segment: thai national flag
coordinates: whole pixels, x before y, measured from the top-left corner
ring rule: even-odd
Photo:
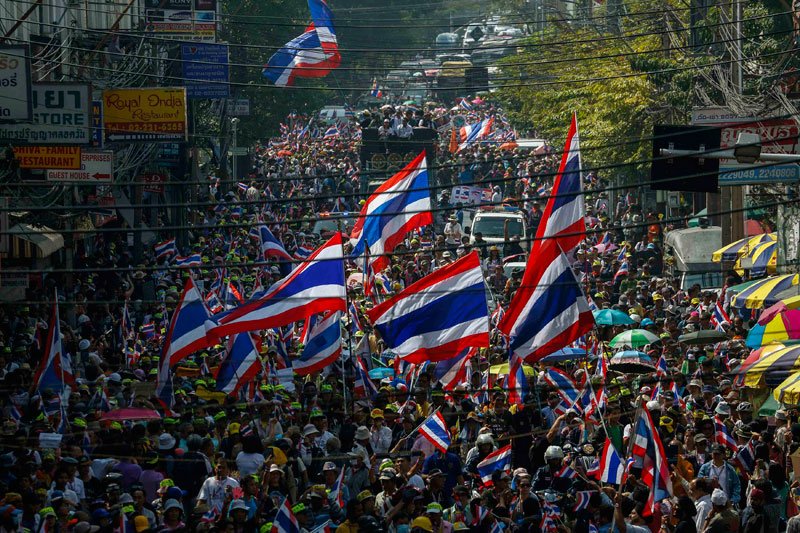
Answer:
[[[340,508],[344,508],[344,503],[341,489],[344,485],[345,471],[348,469],[344,466],[342,466],[338,477],[331,488],[329,492],[328,497],[329,501],[336,502]]]
[[[176,258],[175,266],[180,267],[198,267],[202,266],[202,258],[201,254],[197,253],[189,256],[184,257],[180,257],[180,256]]]
[[[616,260],[621,262],[624,261],[627,253],[627,245],[626,245],[621,248],[621,249],[619,254]]]
[[[376,98],[382,98],[383,94],[379,87],[377,80],[377,78],[373,78],[373,81],[371,95]]]
[[[259,372],[263,370],[263,365],[250,333],[240,333],[231,336],[228,341],[225,357],[219,366],[215,376],[216,382],[216,390],[231,396],[235,396],[242,386],[255,379]]]
[[[506,384],[508,391],[508,401],[509,405],[518,405],[523,403],[528,387],[527,380],[524,372],[522,360],[512,352],[509,358],[509,372]]]
[[[272,523],[273,525],[269,533],[300,533],[301,530],[298,522],[292,511],[288,498],[285,498],[278,508],[277,513]]]
[[[304,261],[309,258],[314,251],[310,246],[302,245],[297,248],[294,252],[293,256],[296,260],[300,261]]]
[[[715,330],[724,332],[725,330],[724,325],[730,326],[731,322],[729,316],[725,312],[720,301],[718,299],[712,311],[711,322],[715,326]]]
[[[156,254],[156,259],[160,261],[165,258],[169,257],[173,255],[177,255],[177,250],[175,242],[175,238],[172,238],[154,245],[154,249]]]
[[[362,360],[358,355],[354,355],[356,370],[355,368],[356,378],[355,376],[354,392],[357,397],[368,397],[370,398],[378,392],[376,387],[369,376],[366,368]]]
[[[556,477],[572,479],[576,478],[578,474],[576,470],[573,468],[571,463],[565,463],[559,471],[555,473]]]
[[[438,362],[434,371],[434,379],[440,383],[445,391],[451,391],[458,385],[468,381],[469,377],[466,371],[470,360],[477,352],[477,348],[465,348],[454,357]]]
[[[277,282],[264,292],[227,313],[215,317],[219,325],[210,331],[210,335],[223,336],[241,332],[280,327],[303,319],[313,314],[328,311],[346,311],[346,293],[341,235],[337,233],[290,274]]]
[[[648,507],[645,512],[653,513],[655,509],[655,504],[672,496],[672,487],[668,463],[661,440],[647,409],[643,409],[634,427],[633,447],[630,455],[636,457],[641,457],[643,461],[642,482],[651,487]]]
[[[473,515],[474,517],[472,523],[469,525],[475,526],[479,526],[490,514],[489,509],[478,505],[475,510]]]
[[[420,433],[434,445],[438,449],[445,454],[451,443],[450,436],[444,418],[440,412],[436,410],[419,428]]]
[[[749,474],[752,473],[755,466],[755,461],[753,441],[751,439],[747,444],[740,447],[738,449],[732,460],[734,464],[738,466],[743,473],[749,478]]]
[[[71,359],[69,354],[65,353],[62,342],[57,297],[57,291],[54,291],[54,298],[53,312],[46,342],[44,355],[37,369],[33,381],[38,392],[48,388],[61,394],[69,395],[69,389],[75,387],[75,381],[73,371],[71,367]]]
[[[626,277],[629,273],[629,266],[627,258],[621,264],[614,276],[614,281],[617,281],[618,279]]]
[[[668,375],[668,369],[666,361],[665,356],[662,354],[658,361],[656,365],[656,377],[662,377]]]
[[[490,117],[488,118],[476,123],[466,125],[460,129],[460,136],[461,142],[458,147],[457,152],[459,152],[474,143],[488,136],[492,131],[494,124],[494,117]]]
[[[341,60],[333,24],[333,15],[324,0],[308,0],[312,21],[303,34],[293,39],[271,57],[262,71],[263,75],[277,86],[284,87],[293,85],[295,77],[323,77],[332,70],[338,67]]]
[[[600,469],[600,475],[598,479],[602,482],[607,483],[620,484],[624,473],[624,465],[619,455],[610,440],[607,437],[599,463]]]
[[[511,443],[509,445],[494,451],[487,455],[477,466],[478,473],[482,481],[484,486],[493,486],[492,473],[497,470],[504,470],[508,471],[510,469],[511,455]]]
[[[334,125],[326,130],[323,137],[325,139],[338,137],[340,134],[340,132],[336,125]]]
[[[22,413],[20,409],[16,404],[12,402],[9,411],[9,415],[12,420],[18,424],[22,418]]]
[[[538,187],[537,186],[536,192],[539,197],[542,197],[547,195],[547,188],[545,184],[543,184]]]
[[[341,313],[337,311],[329,311],[316,321],[313,327],[307,328],[308,334],[301,356],[293,361],[293,370],[300,375],[307,375],[320,370],[336,362],[341,354]]]
[[[266,260],[271,257],[275,257],[281,259],[291,260],[292,258],[286,250],[280,240],[275,237],[265,224],[260,224],[257,228],[258,236],[260,244],[260,249],[261,257]]]
[[[152,339],[155,335],[155,326],[152,321],[147,323],[140,326],[140,333],[144,335],[146,339]]]
[[[576,512],[587,508],[592,494],[595,491],[579,491],[575,493],[575,498],[576,502],[572,510]]]
[[[715,438],[716,442],[726,447],[735,453],[738,451],[738,446],[736,442],[727,427],[719,417],[715,415],[714,419],[715,433]]]
[[[332,523],[331,520],[327,520],[326,522],[311,531],[310,533],[331,533],[331,527]]]
[[[552,367],[546,369],[543,375],[545,382],[552,387],[558,393],[562,400],[570,405],[574,404],[577,400],[579,396],[579,392],[574,382],[564,371]]]
[[[238,182],[237,185],[238,189],[244,192],[246,192],[248,189],[249,188],[247,184],[246,183]]]
[[[473,252],[461,259],[434,272],[409,286],[396,296],[367,311],[370,320],[387,346],[401,358],[414,363],[441,361],[466,348],[489,346],[488,310],[481,267],[477,252]]]
[[[462,98],[459,103],[459,107],[467,111],[471,111],[472,107],[466,98]]]
[[[367,246],[374,270],[378,273],[391,263],[386,255],[392,252],[398,244],[403,242],[408,232],[426,225],[433,224],[430,195],[425,153],[422,152],[402,170],[386,181],[367,199],[350,234],[350,241],[353,246],[352,258],[363,255]]]
[[[169,380],[169,370],[188,355],[200,349],[213,344],[216,339],[207,337],[207,328],[213,326],[212,316],[191,276],[187,281],[180,299],[170,321],[161,355],[161,364],[158,375],[156,391],[160,398]]]
[[[351,332],[353,335],[357,331],[363,331],[364,327],[361,322],[358,311],[356,307],[354,302],[351,301],[349,305],[349,315],[351,323]]]

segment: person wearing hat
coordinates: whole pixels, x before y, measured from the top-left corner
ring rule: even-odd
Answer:
[[[453,524],[450,522],[443,519],[443,507],[440,503],[432,502],[426,506],[425,516],[430,519],[434,531],[452,532],[453,528]]]
[[[372,410],[371,415],[372,423],[369,440],[373,453],[378,454],[382,454],[386,453],[390,450],[392,439],[392,430],[385,426],[384,421],[384,411],[376,408]]]
[[[705,478],[716,482],[723,491],[732,504],[738,504],[741,499],[741,489],[739,477],[733,466],[728,463],[725,459],[725,447],[721,444],[716,444],[712,445],[711,452],[711,460],[702,465],[697,472],[698,477]]]
[[[358,520],[363,514],[363,504],[356,498],[353,499],[346,502],[346,520],[340,524],[336,529],[337,533],[358,533]]]
[[[184,511],[183,507],[179,501],[175,499],[168,499],[165,503],[162,514],[159,532],[163,533],[167,531],[173,531],[185,527],[185,525],[182,521]]]
[[[434,530],[430,518],[426,516],[418,516],[412,521],[411,526],[410,533],[433,533]]]
[[[738,530],[739,524],[739,514],[730,507],[729,501],[724,491],[719,488],[715,488],[711,495],[711,510],[708,515],[705,533],[729,533]]]
[[[322,471],[323,471],[324,486],[329,493],[332,490],[338,479],[339,473],[339,468],[333,461],[326,461],[323,465]],[[350,493],[347,484],[345,484],[339,488],[339,496],[343,504],[346,504],[350,499]]]
[[[463,234],[463,229],[461,225],[458,221],[458,216],[454,213],[449,216],[443,231],[445,237],[445,241],[449,248],[454,248],[461,242],[461,238]]]
[[[215,458],[216,464],[214,476],[208,477],[203,483],[197,495],[197,504],[206,504],[217,513],[221,513],[225,503],[226,496],[232,492],[233,488],[237,488],[241,485],[236,480],[229,476],[228,462],[224,454],[218,454]]]

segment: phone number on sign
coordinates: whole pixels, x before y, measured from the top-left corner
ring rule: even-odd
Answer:
[[[732,172],[726,172],[719,177],[724,180],[765,180],[788,179],[798,179],[798,169],[789,167],[776,167],[774,168],[757,168]]]

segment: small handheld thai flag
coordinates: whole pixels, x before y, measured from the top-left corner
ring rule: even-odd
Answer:
[[[566,463],[559,471],[555,473],[556,477],[572,479],[576,478],[578,474],[576,470],[574,470],[571,463]]]
[[[735,441],[727,427],[719,418],[715,416],[714,420],[716,441],[735,453],[738,451],[738,447]]]
[[[173,238],[159,243],[154,246],[155,251],[157,260],[161,260],[169,257],[173,255],[177,255],[177,250],[175,242],[175,238]]]
[[[610,440],[606,438],[604,448],[599,462],[600,468],[600,474],[599,481],[607,483],[620,484],[624,473],[624,466],[621,459]]]
[[[628,275],[629,273],[629,267],[627,259],[622,263],[617,271],[614,276],[614,281],[615,281]]]
[[[180,256],[176,258],[175,266],[187,268],[188,267],[200,267],[202,264],[202,259],[201,254],[197,253],[189,256],[184,257],[180,257]]]
[[[344,508],[344,504],[341,489],[344,483],[344,478],[346,467],[341,467],[339,475],[336,481],[330,490],[329,495],[329,502],[335,502],[340,508]]]
[[[270,533],[300,533],[300,527],[298,522],[291,509],[291,507],[287,497],[279,507],[276,515],[273,521],[273,526]]]
[[[466,98],[462,98],[460,102],[459,103],[459,107],[467,111],[471,111],[472,107]]]
[[[245,193],[249,188],[247,184],[240,182],[237,183],[237,188]]]
[[[446,453],[451,443],[450,436],[444,418],[440,412],[436,410],[419,428],[420,433],[434,445],[434,446],[443,453]]]
[[[484,486],[493,486],[492,475],[494,471],[501,470],[508,470],[510,466],[511,454],[511,444],[510,444],[487,455],[486,458],[477,465],[477,469]]]
[[[592,494],[595,491],[579,491],[575,493],[576,502],[572,510],[576,512],[578,511],[587,508]]]

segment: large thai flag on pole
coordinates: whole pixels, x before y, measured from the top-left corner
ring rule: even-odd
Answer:
[[[591,330],[595,321],[588,304],[568,261],[555,239],[547,239],[538,243],[536,253],[531,253],[524,273],[521,286],[516,292],[498,329],[511,338],[511,351],[530,364],[568,345]]]
[[[550,197],[543,212],[541,221],[538,227],[535,240],[531,247],[531,257],[536,257],[533,251],[534,247],[541,245],[544,239],[556,237],[560,248],[567,253],[585,238],[585,210],[582,186],[580,147],[576,114],[573,115],[559,169],[552,188]]]
[[[450,436],[444,418],[438,410],[419,426],[419,432],[443,453],[446,453],[451,443]]]
[[[301,320],[313,314],[329,311],[346,311],[346,293],[341,233],[337,233],[290,274],[277,282],[267,290],[228,312],[215,317],[219,325],[210,331],[209,335],[220,337],[237,333],[279,327]]]
[[[484,281],[479,258],[475,251],[461,259],[434,272],[409,286],[398,295],[367,311],[369,318],[387,346],[401,358],[413,363],[444,360],[468,347],[489,347],[489,323]]]
[[[293,39],[271,57],[262,71],[263,75],[277,86],[284,87],[293,85],[295,77],[305,77],[309,78],[322,77],[339,66],[341,59],[333,24],[333,15],[324,0],[308,0],[312,21],[303,34]]]
[[[494,471],[501,470],[509,470],[511,459],[511,444],[492,452],[485,457],[483,461],[479,462],[477,466],[478,473],[482,481],[484,486],[493,486],[492,475]]]
[[[454,389],[458,385],[467,381],[468,377],[466,372],[469,361],[477,352],[477,348],[466,348],[453,357],[438,362],[434,371],[434,380],[439,382],[442,386],[443,390],[449,391]]]
[[[377,272],[389,265],[390,261],[386,254],[391,253],[397,245],[403,241],[407,233],[413,230],[433,223],[426,159],[424,151],[403,169],[381,185],[368,199],[362,209],[350,235],[350,241],[353,246],[352,257],[357,257],[364,254],[365,248],[368,244],[373,269]]]
[[[573,380],[564,372],[555,368],[549,368],[544,371],[543,376],[544,381],[549,385],[558,393],[562,400],[570,405],[575,404],[578,399],[580,394]]]
[[[75,381],[72,369],[70,356],[64,352],[61,336],[57,297],[57,292],[54,292],[55,297],[52,316],[48,333],[44,356],[37,369],[34,378],[35,389],[41,392],[44,389],[49,388],[60,393],[59,397],[64,401],[69,398],[69,389],[75,387]]]
[[[229,338],[226,356],[220,364],[214,377],[217,391],[233,396],[237,395],[241,387],[253,380],[263,368],[256,346],[250,333],[241,333],[233,335]]]
[[[711,322],[715,327],[717,331],[725,332],[724,325],[730,326],[731,322],[729,316],[725,312],[720,301],[718,299],[712,311]]]
[[[650,495],[646,512],[653,513],[655,509],[655,504],[670,497],[672,493],[672,486],[668,464],[662,443],[648,410],[643,409],[635,425],[633,447],[630,455],[643,458],[643,470],[641,478],[644,483],[651,487]]]
[[[318,320],[308,329],[308,333],[301,356],[293,362],[293,370],[300,375],[307,375],[320,370],[334,363],[339,357],[341,353],[341,315],[339,311],[327,312],[322,318]]]

